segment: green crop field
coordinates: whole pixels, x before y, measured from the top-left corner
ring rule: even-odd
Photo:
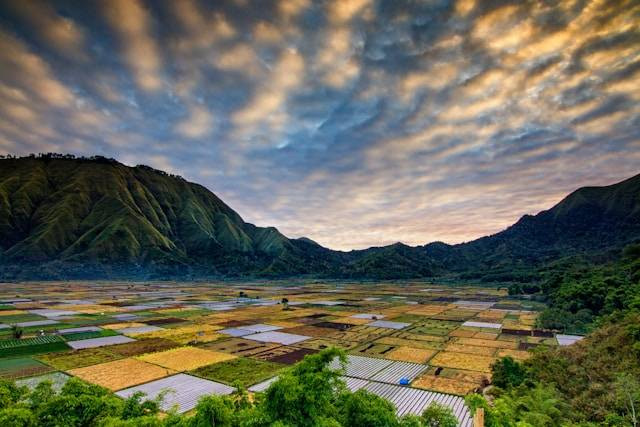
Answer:
[[[68,350],[68,347],[61,337],[54,335],[49,335],[34,338],[16,339],[0,340],[0,357],[8,357],[28,355]]]
[[[202,367],[192,372],[194,374],[201,377],[232,385],[237,380],[242,386],[246,387],[270,378],[274,376],[286,366],[282,364],[247,358],[238,358]]]

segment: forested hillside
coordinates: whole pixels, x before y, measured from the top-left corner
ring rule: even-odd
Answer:
[[[527,215],[502,232],[464,244],[450,245],[438,242],[416,247],[401,244],[344,252],[327,249],[308,239],[289,239],[273,227],[261,228],[248,223],[208,189],[146,166],[128,167],[113,160],[100,157],[86,159],[60,155],[0,159],[0,275],[6,279],[49,278],[118,278],[279,277],[308,275],[326,278],[393,279],[448,277],[491,283],[539,283],[547,266],[567,258],[601,264],[616,259],[625,245],[640,240],[640,175],[611,186],[580,188],[552,208],[533,216]]]

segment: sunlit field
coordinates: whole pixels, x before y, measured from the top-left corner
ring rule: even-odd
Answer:
[[[237,381],[252,392],[260,392],[280,371],[329,346],[345,349],[349,360],[344,378],[350,388],[374,388],[379,385],[392,385],[462,396],[486,386],[491,380],[491,363],[508,355],[520,360],[528,359],[531,347],[555,346],[569,338],[534,328],[540,304],[508,297],[506,289],[421,283],[307,283],[271,282],[249,283],[170,283],[70,282],[66,283],[48,283],[2,284],[5,290],[0,313],[0,349],[16,349],[1,354],[0,377],[32,384],[55,373],[59,382],[72,375],[126,395],[127,389],[144,384],[151,386],[162,379],[193,381],[198,378],[220,387],[223,394]],[[19,343],[14,338],[17,329],[23,332]]]

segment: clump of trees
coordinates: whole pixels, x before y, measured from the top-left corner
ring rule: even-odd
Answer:
[[[637,427],[639,422],[640,400],[640,311],[633,309],[619,312],[602,322],[602,326],[584,340],[568,347],[554,348],[539,346],[529,360],[520,362],[508,357],[495,362],[492,367],[493,387],[487,391],[487,397],[477,394],[466,396],[467,404],[473,412],[480,408],[485,408],[485,426],[490,427],[533,426],[596,426]]]
[[[0,381],[0,424],[17,427],[54,426],[76,427],[87,426],[112,427],[230,427],[234,426],[255,427],[295,427],[299,426],[348,427],[456,427],[457,421],[450,409],[439,405],[432,405],[420,416],[397,417],[393,404],[365,390],[350,392],[341,379],[338,371],[329,368],[330,362],[337,357],[344,361],[345,353],[336,349],[327,349],[317,354],[309,356],[279,377],[265,392],[250,399],[246,391],[239,386],[233,396],[205,396],[199,402],[192,415],[180,415],[172,411],[162,417],[158,416],[161,398],[147,401],[142,394],[136,394],[124,401],[106,389],[86,383],[76,378],[70,379],[62,388],[60,392],[56,392],[48,382],[41,383],[33,391],[6,381]]]
[[[640,309],[640,243],[627,245],[616,259],[606,264],[597,265],[574,257],[560,261],[550,269],[543,281],[538,284],[514,284],[509,287],[509,295],[526,295],[530,298],[547,303],[549,307],[542,312],[538,318],[538,326],[547,329],[554,329],[569,333],[583,334],[592,331],[598,324],[598,319],[618,311],[633,309]]]

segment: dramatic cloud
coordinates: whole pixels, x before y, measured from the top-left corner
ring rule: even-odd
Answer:
[[[584,185],[606,185],[640,172],[640,4],[632,0],[508,1],[440,0],[420,2],[405,0],[293,0],[233,1],[182,0],[178,1],[107,0],[80,5],[70,0],[6,2],[0,7],[0,153],[19,154],[51,151],[112,156],[129,164],[148,164],[206,185],[251,223],[276,226],[290,237],[306,236],[332,248],[347,249],[401,242],[418,245],[435,240],[456,243],[499,231],[523,216],[549,207],[570,191]]]

